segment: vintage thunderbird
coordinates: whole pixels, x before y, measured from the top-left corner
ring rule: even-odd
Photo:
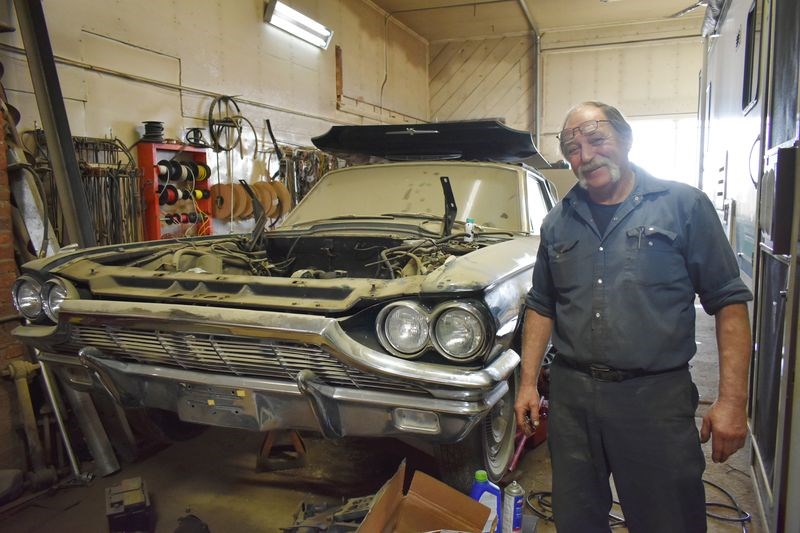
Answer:
[[[531,279],[541,220],[554,203],[550,184],[530,166],[513,162],[537,155],[529,134],[486,121],[477,123],[336,127],[314,141],[320,147],[340,155],[357,153],[396,161],[348,167],[328,172],[275,230],[265,231],[262,219],[253,233],[137,243],[69,251],[27,263],[13,289],[14,303],[28,321],[13,332],[72,387],[110,395],[121,406],[177,414],[176,422],[244,428],[261,432],[277,429],[312,430],[332,439],[347,436],[399,437],[428,445],[440,461],[442,477],[458,487],[468,486],[475,468],[485,468],[495,481],[503,475],[513,455],[516,424],[513,412],[516,372],[519,362],[520,313]]]

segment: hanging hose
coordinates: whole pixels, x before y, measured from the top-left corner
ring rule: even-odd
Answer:
[[[241,141],[241,125],[230,116],[231,106],[235,112],[233,115],[237,116],[241,115],[239,107],[234,98],[230,96],[223,95],[214,98],[209,108],[208,115],[208,124],[212,147],[215,152],[223,151],[228,152],[235,148]],[[229,130],[235,130],[235,137],[232,143],[230,140]],[[223,133],[225,134],[225,144],[221,144]],[[220,116],[224,110],[226,116]],[[219,116],[215,117],[215,110]]]
[[[279,147],[271,127],[271,123],[269,119],[266,119],[266,126],[274,147],[276,155],[279,161],[283,158],[283,154]]]

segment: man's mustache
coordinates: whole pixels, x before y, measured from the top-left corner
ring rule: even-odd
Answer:
[[[609,158],[602,156],[596,155],[592,161],[578,167],[578,177],[579,185],[585,189],[588,187],[586,178],[586,174],[603,167],[606,167],[611,175],[612,182],[618,181],[620,177],[619,167]]]
[[[580,166],[579,169],[581,173],[588,173],[603,167],[609,165],[610,161],[603,157],[599,156],[595,156],[595,160],[593,162]]]

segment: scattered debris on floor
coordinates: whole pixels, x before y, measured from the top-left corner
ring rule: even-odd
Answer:
[[[282,528],[283,533],[314,533],[319,531],[329,533],[343,533],[356,531],[369,510],[374,497],[374,495],[364,497],[348,499],[344,504],[339,506],[327,503],[318,504],[302,502],[294,516],[296,521],[288,528]]]
[[[207,524],[194,514],[189,514],[178,518],[178,526],[173,533],[210,533],[210,530]]]

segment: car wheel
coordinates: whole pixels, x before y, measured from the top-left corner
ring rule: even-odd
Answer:
[[[490,480],[496,483],[503,477],[513,457],[516,428],[516,422],[514,410],[514,402],[516,394],[516,375],[509,380],[509,389],[482,421],[459,443],[438,445],[435,450],[435,454],[439,469],[441,480],[462,492],[469,493],[474,479],[475,471],[481,469],[486,471]]]

